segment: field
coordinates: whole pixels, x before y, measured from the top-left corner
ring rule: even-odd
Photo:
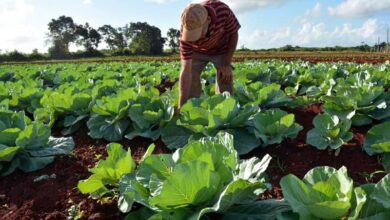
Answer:
[[[300,60],[312,63],[325,62],[337,62],[341,61],[359,63],[383,63],[390,59],[390,53],[376,52],[343,51],[237,51],[234,56],[234,62],[242,62],[250,60],[268,60],[277,59],[287,61],[293,61]],[[96,62],[100,63],[121,62],[153,62],[157,61],[164,62],[175,62],[180,60],[179,54],[167,54],[163,56],[123,56],[95,58],[90,58],[63,60],[40,60],[31,62],[27,62],[24,64],[46,64],[69,63],[87,63]],[[9,62],[4,64],[23,64],[23,62]]]
[[[234,66],[234,93],[214,94],[215,68],[210,64],[202,75],[202,97],[187,102],[179,113],[175,111],[178,100],[178,81],[180,65],[176,57],[138,59],[129,61],[125,58],[99,60],[67,61],[58,63],[8,64],[0,65],[0,216],[4,219],[247,219],[390,219],[390,111],[390,62],[387,54],[341,53],[303,53],[237,54]]]

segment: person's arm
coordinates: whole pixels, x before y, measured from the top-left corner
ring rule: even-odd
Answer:
[[[230,35],[228,43],[228,47],[226,55],[220,68],[220,70],[218,74],[220,74],[219,76],[222,83],[227,84],[231,83],[233,79],[233,76],[231,66],[232,59],[237,46],[238,38],[238,32],[237,32]]]
[[[231,35],[230,36],[228,43],[228,47],[226,56],[224,60],[224,64],[227,65],[231,66],[230,65],[232,61],[233,56],[237,46],[238,40],[238,32],[235,33]]]
[[[187,60],[183,59],[181,61],[181,71],[179,81],[179,97],[178,110],[180,110],[182,106],[188,100],[190,96],[191,85],[192,79],[192,59]]]

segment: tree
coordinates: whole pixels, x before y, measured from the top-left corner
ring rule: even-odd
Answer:
[[[91,27],[90,27],[89,23],[84,24],[86,25],[78,25],[77,28],[77,33],[78,37],[77,41],[76,41],[78,45],[82,45],[86,50],[87,51],[92,51],[97,50],[98,47],[101,41],[102,37],[99,32],[95,29]]]
[[[49,57],[53,58],[58,59],[68,58],[69,57],[68,48],[66,48],[63,42],[59,40],[54,39],[53,44],[53,46],[48,49],[48,51]]]
[[[29,59],[34,60],[41,60],[46,58],[41,54],[39,53],[38,49],[34,48],[36,49],[33,49],[31,54],[27,57],[29,57]]]
[[[174,54],[179,47],[179,45],[180,31],[176,29],[172,28],[170,28],[167,33],[167,43],[168,45],[171,49]]]
[[[133,37],[130,48],[130,50],[132,54],[141,54],[145,55],[147,54],[151,54],[151,48],[152,42],[150,42],[150,37],[149,39],[146,35],[145,37],[145,33],[140,33]]]
[[[279,49],[282,51],[294,51],[294,47],[291,45],[286,45],[282,47]]]
[[[57,19],[52,19],[50,23],[48,24],[49,36],[50,37],[53,44],[53,49],[60,53],[67,54],[69,51],[69,44],[73,42],[77,39],[77,25],[76,25],[71,17],[63,16],[61,16]],[[59,51],[59,50],[63,50],[64,51]]]
[[[123,32],[121,28],[115,28],[110,25],[104,25],[98,29],[98,31],[101,35],[108,46],[109,46],[110,50],[114,50],[116,49],[122,51],[126,46],[126,44]]]
[[[145,22],[137,22],[135,23],[131,23],[124,27],[124,36],[128,39],[132,41],[129,46],[131,51],[145,51],[145,54],[152,55],[163,54],[163,47],[165,40],[161,35],[161,30],[154,26],[152,26]],[[141,48],[146,44],[150,44],[147,48],[148,50]]]

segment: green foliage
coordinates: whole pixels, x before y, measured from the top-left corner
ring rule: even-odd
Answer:
[[[77,43],[78,44],[84,46],[84,47],[86,50],[87,51],[92,51],[97,49],[99,45],[102,38],[102,37],[98,31],[90,26],[89,23],[84,24],[86,25],[77,25],[76,28],[76,35],[78,36]]]
[[[237,96],[239,101],[242,105],[249,103],[252,103],[258,105],[262,108],[273,108],[286,106],[289,102],[293,101],[281,90],[281,86],[278,84],[263,85],[261,82],[258,82],[247,85],[243,86],[244,85],[237,85],[236,90],[235,96]]]
[[[366,136],[366,138],[363,145],[363,149],[370,155],[372,155],[380,153],[389,153],[390,151],[390,135],[389,137],[390,122],[386,122],[381,124],[373,126],[368,132]]]
[[[304,128],[295,122],[295,118],[294,114],[289,114],[286,112],[279,109],[271,109],[273,110],[268,110],[264,112],[257,113],[254,117],[254,125],[255,129],[254,132],[257,138],[261,139],[262,143],[262,146],[267,146],[273,144],[280,143],[286,138],[295,138],[298,134],[298,133]]]
[[[345,79],[340,79],[337,86],[334,90],[335,94],[330,95],[323,98],[325,102],[324,105],[324,111],[332,115],[336,115],[341,119],[351,119],[354,126],[364,126],[372,123],[373,119],[383,119],[383,115],[389,115],[390,108],[387,108],[387,103],[389,99],[382,86],[377,86],[372,83],[370,77],[372,76],[368,74],[357,74]]]
[[[366,192],[361,188],[353,188],[353,181],[348,177],[346,168],[344,166],[338,170],[330,167],[318,167],[309,171],[302,180],[291,174],[282,178],[280,183],[282,188],[284,197],[291,206],[291,207],[294,212],[299,214],[299,219],[335,219],[333,220],[340,219],[347,217],[352,220],[356,219],[366,199]]]
[[[163,46],[166,40],[161,36],[161,31],[160,29],[145,22],[138,22],[134,23],[132,22],[124,28],[124,33],[127,38],[131,39],[131,42],[129,46],[131,51],[140,52],[151,55],[162,54],[163,50]]]
[[[171,49],[174,54],[179,48],[180,44],[180,39],[179,41],[180,35],[180,31],[176,29],[172,28],[170,28],[167,33],[167,43],[168,45]]]
[[[131,173],[135,171],[136,165],[133,159],[132,160],[130,149],[126,151],[120,144],[112,143],[107,146],[108,157],[104,160],[100,160],[97,165],[93,168],[89,170],[92,174],[88,179],[79,181],[77,188],[84,194],[90,194],[94,198],[99,198],[110,192],[113,194],[118,193],[114,190],[117,190],[119,181],[123,175]],[[111,191],[109,187],[115,187]]]
[[[359,215],[359,219],[363,220],[386,219],[390,218],[390,196],[389,192],[390,184],[390,175],[387,175],[381,180],[376,184],[370,184],[362,185],[361,188],[365,191],[367,195],[367,199],[362,208]]]
[[[54,161],[55,155],[68,154],[73,149],[74,145],[72,138],[54,138],[50,137],[51,129],[39,122],[30,123],[26,118],[23,112],[16,113],[2,110],[0,113],[0,176],[6,176],[19,169],[25,172],[31,172],[42,168]]]
[[[127,116],[130,105],[130,101],[134,100],[137,94],[131,89],[126,90],[122,91],[115,95],[103,97],[95,102],[97,103],[92,108],[93,113],[87,123],[87,125],[90,131],[89,134],[91,137],[96,139],[103,138],[109,141],[120,141],[126,133],[126,131],[130,124],[130,121]]]
[[[246,127],[250,126],[249,121],[252,116],[258,111],[258,108],[252,105],[248,105],[241,107],[236,100],[227,93],[221,94],[206,98],[196,98],[189,100],[186,104],[182,106],[180,119],[177,120],[177,124],[172,123],[165,127],[162,136],[164,143],[170,148],[175,148],[182,147],[188,139],[199,139],[200,137],[215,136],[220,131],[229,131],[235,136],[235,140],[240,140],[247,139],[246,145],[237,141],[237,151],[241,154],[247,153],[259,145],[259,143],[253,135],[247,133]],[[244,145],[244,148],[240,148],[240,144]]]
[[[390,173],[390,153],[385,153],[382,159],[382,164],[384,168],[387,173]]]
[[[102,25],[104,26],[98,28],[98,32],[100,33],[104,40],[111,50],[117,50],[122,51],[126,46],[126,44],[124,34],[122,28],[115,28],[110,25]]]
[[[135,102],[130,106],[128,116],[133,122],[129,129],[129,131],[125,137],[129,139],[132,139],[138,136],[149,138],[155,140],[161,136],[161,131],[164,126],[171,120],[174,114],[174,108],[170,105],[170,101],[167,99],[161,99],[150,97],[152,96],[139,96]]]
[[[324,115],[319,115],[314,118],[313,122],[314,128],[307,133],[306,142],[311,145],[317,148],[317,149],[324,150],[329,147],[331,149],[335,150],[341,147],[345,143],[353,138],[353,133],[349,132],[351,125],[351,121],[347,119],[341,121],[337,116],[333,116],[326,114],[322,114]]]
[[[71,134],[79,129],[81,125],[85,122],[88,117],[91,110],[92,98],[89,94],[76,92],[71,91],[71,87],[69,87],[68,90],[63,93],[57,92],[53,92],[45,95],[40,99],[40,103],[42,107],[38,109],[33,113],[36,119],[48,124],[49,126],[53,126],[56,121],[61,121],[61,124],[57,124],[65,129],[61,132],[65,135]]]
[[[153,215],[145,210],[130,214],[128,218],[141,215],[145,218],[154,219],[200,219],[208,213],[215,212],[235,216],[244,216],[253,214],[254,210],[248,208],[237,211],[236,205],[253,203],[258,195],[267,189],[264,174],[272,157],[267,155],[261,160],[254,158],[247,160],[239,160],[233,145],[233,136],[226,133],[222,133],[213,138],[203,138],[198,141],[191,142],[171,155],[150,155],[143,160],[136,175],[125,175],[121,181],[120,186],[121,198],[119,207],[126,207],[127,212],[131,210],[131,204],[137,202],[150,209]],[[268,213],[269,216],[276,216],[278,212],[289,209],[284,204],[275,202],[261,205],[268,207],[272,206],[273,213]]]

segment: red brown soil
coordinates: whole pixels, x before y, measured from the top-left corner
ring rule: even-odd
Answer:
[[[98,160],[107,156],[105,148],[108,142],[100,140],[93,140],[87,135],[87,131],[85,128],[73,136],[76,145],[72,155],[58,158],[51,164],[40,171],[29,173],[25,173],[18,171],[9,176],[0,178],[0,219],[66,219],[68,215],[67,210],[73,205],[78,206],[83,213],[83,219],[123,219],[124,215],[119,212],[115,202],[108,204],[103,204],[86,196],[77,191],[77,185],[78,181],[88,178],[89,175],[88,168],[93,167]],[[138,162],[152,141],[144,138],[137,138],[131,141],[127,140],[120,142],[123,146],[131,147],[132,155]],[[154,153],[169,153],[168,149],[164,148],[161,140],[155,141],[156,147]],[[42,175],[52,175],[53,173],[57,177],[53,179],[49,179],[34,183],[33,180]],[[58,131],[55,131],[54,136],[60,136]]]
[[[0,179],[0,219],[65,219],[68,215],[68,209],[73,205],[78,206],[83,213],[83,219],[123,219],[124,215],[117,209],[115,202],[108,204],[103,204],[79,193],[76,187],[79,180],[85,179],[90,175],[88,168],[93,167],[98,160],[106,157],[106,141],[92,139],[86,134],[88,129],[84,128],[73,136],[76,144],[73,155],[57,158],[54,163],[39,171],[25,174],[19,171]],[[269,153],[273,158],[267,173],[273,188],[262,195],[262,199],[275,198],[281,199],[283,197],[279,182],[282,177],[291,173],[301,178],[313,167],[326,165],[339,168],[343,165],[347,167],[349,175],[357,185],[367,183],[365,175],[382,169],[376,157],[370,157],[362,151],[362,146],[366,133],[370,127],[352,128],[355,137],[341,148],[340,154],[336,157],[333,152],[321,151],[306,144],[306,134],[312,127],[312,119],[321,112],[321,104],[316,104],[305,108],[289,109],[288,111],[295,114],[297,122],[304,127],[296,139],[286,140],[280,144],[257,149],[242,158],[246,158],[254,156],[261,157]],[[144,138],[137,138],[133,140],[125,140],[120,142],[123,146],[130,147],[133,157],[138,161],[152,141]],[[154,153],[170,153],[165,147],[161,140],[157,140]],[[45,174],[56,174],[56,178],[33,183],[34,179]],[[383,175],[377,175],[369,181],[377,182]],[[59,132],[55,131],[54,136],[60,136]]]

